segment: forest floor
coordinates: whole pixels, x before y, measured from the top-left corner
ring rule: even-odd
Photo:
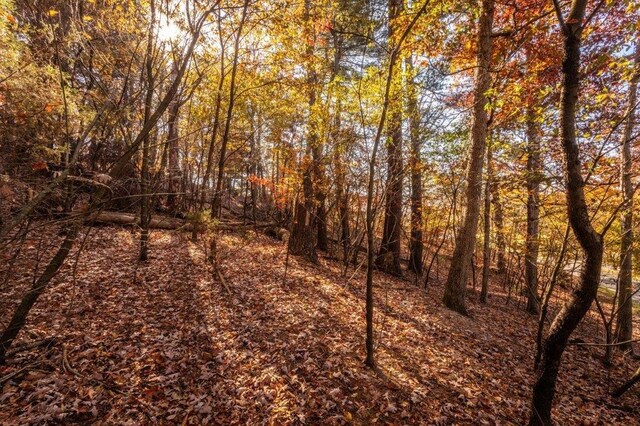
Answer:
[[[18,352],[0,370],[0,424],[84,423],[113,424],[374,424],[524,424],[529,413],[536,319],[524,313],[522,304],[504,294],[498,277],[493,278],[489,305],[479,305],[475,291],[469,293],[472,317],[465,318],[442,307],[442,284],[435,282],[425,291],[404,280],[377,273],[375,280],[376,306],[375,316],[377,372],[364,367],[364,269],[343,276],[340,263],[323,258],[317,267],[290,256],[285,277],[286,246],[255,232],[225,234],[218,242],[218,262],[229,291],[213,276],[202,241],[195,243],[174,232],[153,231],[149,262],[137,263],[137,233],[121,227],[86,228],[84,238],[34,309],[18,344],[55,335],[56,344]],[[616,401],[607,393],[631,375],[639,363],[616,354],[616,366],[606,370],[601,361],[602,347],[571,345],[565,353],[558,385],[554,417],[561,425],[640,425],[640,389],[635,388]],[[34,265],[20,262],[14,266],[22,274],[17,282],[0,286],[0,324],[5,325],[14,303],[30,283]],[[573,336],[588,342],[601,342],[601,327],[595,310]],[[52,251],[61,238],[54,235],[27,241],[23,258],[36,258],[37,251]]]

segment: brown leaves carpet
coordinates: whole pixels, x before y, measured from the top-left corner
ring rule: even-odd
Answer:
[[[218,265],[232,294],[213,276],[202,241],[194,243],[174,232],[152,232],[150,260],[144,264],[137,263],[137,235],[121,227],[85,229],[84,237],[34,309],[17,345],[55,335],[56,344],[17,352],[0,371],[0,424],[9,424],[335,424],[524,424],[528,414],[536,320],[524,313],[515,296],[508,302],[498,278],[493,281],[489,306],[478,305],[475,292],[470,292],[472,317],[468,319],[446,310],[441,304],[442,286],[435,281],[426,292],[408,281],[377,274],[375,280],[376,303],[375,320],[378,372],[364,367],[364,268],[343,275],[341,264],[323,258],[317,267],[290,256],[285,278],[286,249],[281,243],[254,233],[222,235],[219,242]],[[560,425],[640,425],[640,390],[635,389],[617,401],[607,393],[631,374],[637,365],[617,355],[615,368],[603,368],[601,346],[571,346],[564,356],[553,415]],[[4,327],[16,302],[42,264],[32,264],[38,252],[51,253],[58,241],[54,236],[44,242],[35,238],[28,241],[10,279],[0,289],[0,324]],[[601,329],[594,312],[575,335],[587,342],[601,342]]]

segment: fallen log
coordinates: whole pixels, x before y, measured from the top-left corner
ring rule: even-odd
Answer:
[[[140,216],[132,213],[108,211],[99,211],[89,215],[87,221],[91,223],[104,224],[127,225],[140,225]],[[154,229],[163,229],[170,230],[181,229],[187,231],[192,230],[192,224],[180,219],[162,216],[157,216],[153,215],[149,224],[149,228]]]
[[[139,215],[131,213],[110,211],[100,211],[89,214],[86,222],[96,224],[131,225],[140,226],[140,219]],[[149,224],[150,229],[180,230],[189,231],[193,231],[193,224],[186,220],[167,216],[153,215]],[[238,222],[220,222],[215,227],[216,230],[232,230],[243,227],[265,228],[274,226],[274,223],[247,223],[236,221]]]

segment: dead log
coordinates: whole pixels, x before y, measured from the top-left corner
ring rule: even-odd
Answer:
[[[139,225],[139,215],[131,213],[110,211],[99,211],[89,215],[87,222],[95,224],[109,224],[126,226],[127,225]],[[182,230],[191,232],[193,228],[193,224],[188,221],[173,217],[157,215],[153,215],[149,224],[149,229]],[[232,230],[244,227],[266,228],[274,226],[272,222],[266,223],[256,223],[258,224],[239,222],[228,222],[224,221],[219,223],[215,227],[216,230]]]
[[[88,222],[96,224],[134,225],[140,225],[140,216],[132,213],[108,211],[101,211],[90,214],[88,218]],[[183,220],[169,217],[159,216],[152,216],[151,220],[149,224],[149,228],[154,229],[163,229],[170,230],[181,229],[189,232],[192,228],[192,225]]]

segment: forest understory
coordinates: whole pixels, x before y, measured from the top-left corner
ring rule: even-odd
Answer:
[[[137,261],[138,234],[132,227],[85,227],[75,249],[32,312],[15,348],[50,337],[49,344],[19,351],[8,358],[7,365],[0,367],[0,424],[374,424],[525,424],[530,408],[537,318],[523,312],[522,297],[503,293],[500,275],[491,276],[491,294],[488,305],[479,304],[477,292],[469,290],[470,318],[446,309],[441,303],[445,268],[441,266],[440,281],[433,277],[426,291],[408,278],[401,279],[380,273],[375,274],[376,370],[366,368],[362,330],[365,326],[364,267],[344,275],[342,264],[322,256],[318,266],[286,254],[285,244],[252,230],[222,234],[218,240],[217,262],[224,284],[207,260],[208,243],[202,239],[196,242],[176,231],[154,231],[150,237],[151,256],[147,262]],[[640,425],[640,389],[635,388],[616,400],[608,394],[634,372],[636,364],[616,351],[612,368],[602,367],[603,347],[572,343],[566,352],[558,382],[554,418],[559,425]],[[27,237],[19,263],[53,252],[62,238],[47,228]],[[603,343],[602,326],[594,306],[573,336],[573,343]],[[1,286],[0,310],[4,324],[13,303],[30,284],[31,273],[25,273],[14,286]],[[42,268],[42,264],[15,264],[16,271],[31,271]],[[550,315],[552,319],[562,300],[554,299]],[[561,289],[558,298],[567,297],[569,289]]]

